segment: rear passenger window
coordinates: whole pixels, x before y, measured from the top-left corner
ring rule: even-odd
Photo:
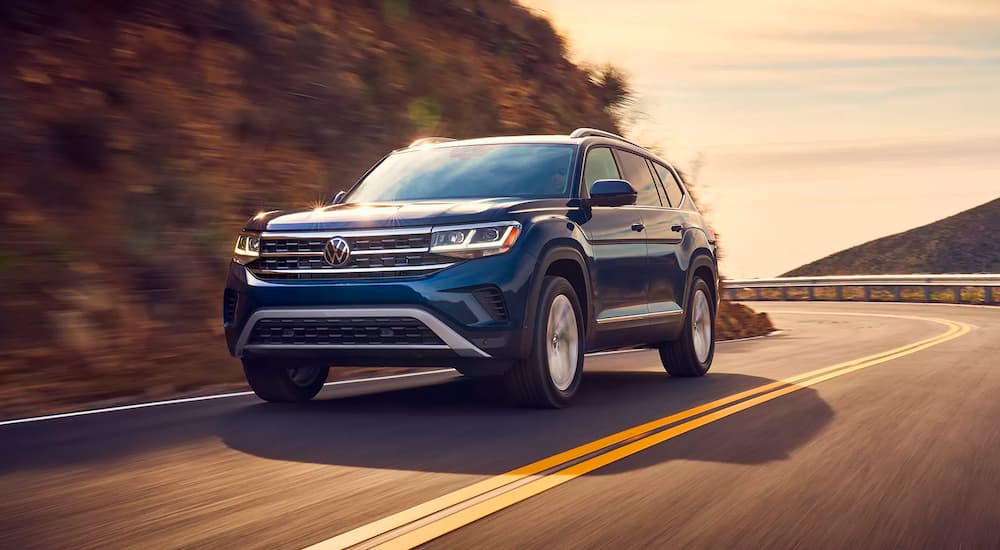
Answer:
[[[667,196],[671,206],[675,208],[679,207],[683,199],[684,194],[679,184],[670,170],[660,164],[654,163],[654,166],[663,185],[666,190]]]
[[[636,205],[661,207],[661,205],[654,178],[647,165],[645,158],[622,150],[617,150],[624,177],[634,187],[638,194]]]
[[[597,147],[589,150],[586,158],[584,170],[584,183],[588,191],[595,181],[603,179],[620,179],[621,177],[610,148],[604,147]]]

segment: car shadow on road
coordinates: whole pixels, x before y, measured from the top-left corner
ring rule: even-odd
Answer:
[[[660,371],[587,372],[573,406],[560,411],[513,408],[504,401],[493,380],[462,379],[449,383],[353,397],[323,399],[299,406],[257,404],[234,410],[218,422],[219,436],[229,448],[264,458],[353,467],[494,475],[622,430],[726,396],[773,382],[769,379],[739,374],[717,373],[698,379],[671,378]],[[670,447],[669,458],[754,464],[786,459],[792,451],[819,434],[833,417],[833,411],[811,387],[732,416],[661,445]],[[703,441],[710,430],[722,431],[730,443],[738,433],[747,445],[717,444]]]

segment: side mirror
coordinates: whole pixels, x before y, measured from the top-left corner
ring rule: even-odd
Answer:
[[[343,201],[346,197],[347,193],[344,191],[340,191],[333,197],[332,202],[332,204],[336,205],[342,203]]]
[[[590,204],[593,206],[617,206],[634,205],[637,198],[637,193],[628,181],[613,179],[595,180],[590,190]]]

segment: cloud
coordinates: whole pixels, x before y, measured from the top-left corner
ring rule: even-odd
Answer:
[[[746,145],[733,147],[729,150],[719,149],[711,155],[720,162],[724,162],[730,170],[754,166],[764,166],[790,168],[805,166],[819,170],[833,164],[858,169],[862,164],[903,162],[909,164],[947,160],[951,162],[986,160],[997,166],[1000,161],[1000,135],[988,136],[914,140],[902,142],[828,142]]]
[[[625,132],[638,141],[656,146],[682,167],[701,152],[704,166],[698,175],[702,201],[712,208],[713,223],[724,235],[728,257],[722,260],[729,275],[772,275],[840,248],[916,225],[995,197],[1000,166],[1000,12],[999,0],[772,0],[740,1],[695,0],[599,2],[595,0],[537,0],[527,3],[546,9],[577,59],[613,63],[625,70],[638,93],[638,106],[645,115]],[[841,227],[845,207],[858,222]],[[775,253],[775,235],[781,235],[782,253]]]
[[[589,0],[539,0],[528,3],[552,15],[556,28],[569,35],[570,48],[585,59],[631,63],[657,61],[674,69],[784,62],[817,63],[829,60],[853,61],[907,57],[945,59],[970,59],[1000,56],[1000,5],[994,1],[928,0],[835,1],[763,0],[754,2],[686,1],[664,2],[621,2],[615,5],[613,19],[595,16],[608,8],[606,3]]]

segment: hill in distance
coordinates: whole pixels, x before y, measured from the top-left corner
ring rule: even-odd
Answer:
[[[838,252],[785,273],[784,277],[793,276],[928,273],[1000,273],[1000,246],[997,239],[1000,234],[1000,198],[992,201],[941,220],[897,234],[878,239]]]

